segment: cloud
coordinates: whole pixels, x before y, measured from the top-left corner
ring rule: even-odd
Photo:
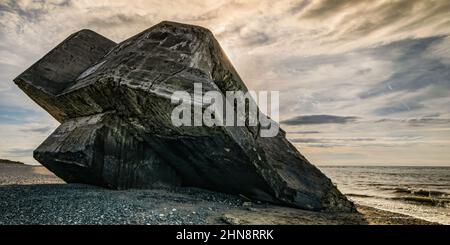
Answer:
[[[450,118],[443,118],[439,117],[440,113],[436,113],[432,114],[426,115],[420,118],[398,119],[389,118],[385,118],[373,121],[375,122],[373,123],[391,123],[406,124],[407,126],[418,127],[423,127],[444,126],[450,126]]]
[[[353,6],[358,3],[360,3],[363,1],[327,1],[323,0],[321,1],[317,1],[308,8],[306,12],[301,15],[301,17],[306,18],[326,18],[334,15],[337,13],[341,13],[346,7],[350,7]]]
[[[393,147],[405,145],[409,145],[412,146],[423,143],[423,137],[417,136],[408,136],[400,135],[398,136],[390,136],[368,137],[352,137],[336,138],[328,137],[306,138],[289,138],[289,141],[294,144],[298,144],[309,147],[328,148],[338,148],[349,147],[353,148],[376,147]]]
[[[32,122],[30,121],[35,121],[39,114],[39,113],[33,110],[12,106],[13,107],[2,105],[0,103],[0,125],[3,124],[22,124]]]
[[[409,103],[402,102],[398,102],[394,104],[390,104],[384,107],[381,107],[374,110],[374,113],[379,116],[383,116],[397,114],[404,112],[409,112],[411,111],[425,108],[425,106],[424,105],[414,101]]]
[[[442,115],[439,113],[429,113],[431,114],[427,114],[422,117],[424,118],[434,118],[439,117]]]
[[[448,13],[450,10],[450,3],[445,1],[400,0],[392,1],[355,0],[345,1],[325,0],[323,1],[314,1],[299,14],[299,20],[315,22],[321,21],[327,23],[320,34],[323,38],[327,38],[337,42],[344,40],[350,41],[352,39],[356,40],[360,43],[372,42],[389,42],[403,39],[409,37],[423,37],[431,32],[438,33],[443,33],[448,32],[448,28],[443,27],[444,23],[448,23]]]
[[[422,126],[439,125],[450,126],[450,119],[448,118],[421,118],[417,119],[411,119],[407,120],[408,124],[415,127]]]
[[[378,140],[375,138],[289,138],[289,142],[290,141],[294,143],[324,143],[331,144],[337,142],[370,142]],[[335,144],[338,145],[340,144]]]
[[[409,39],[375,47],[359,49],[343,54],[324,54],[308,57],[304,57],[291,55],[271,62],[266,65],[264,61],[259,61],[259,71],[253,75],[257,77],[263,76],[272,83],[263,83],[257,88],[280,90],[282,95],[280,99],[282,117],[287,118],[295,116],[299,111],[303,114],[333,113],[366,115],[365,117],[403,116],[407,117],[423,115],[432,111],[440,110],[443,115],[447,112],[442,105],[450,102],[448,95],[450,88],[450,66],[444,57],[447,54],[442,47],[443,43],[450,43],[447,36],[435,36],[421,39]]]
[[[290,125],[296,125],[315,124],[344,124],[357,121],[358,117],[350,116],[344,116],[324,115],[306,115],[302,116],[299,116],[289,119],[282,121],[281,124]]]
[[[37,127],[32,127],[20,130],[23,132],[40,133],[45,134],[43,133],[48,133],[55,128],[51,126],[39,126]]]
[[[289,139],[290,142],[297,143],[322,143],[323,141],[322,139],[314,138],[292,138],[294,139]]]
[[[292,134],[319,134],[322,132],[318,131],[312,131],[314,130],[308,131],[301,130],[299,131],[290,131],[287,133]]]
[[[428,86],[435,86],[444,89],[450,89],[450,66],[441,62],[441,57],[434,57],[427,55],[429,48],[439,44],[446,38],[444,35],[420,39],[410,39],[397,42],[374,49],[371,52],[380,57],[392,57],[392,60],[395,65],[394,69],[397,70],[389,78],[373,86],[367,91],[360,94],[360,98],[366,98],[383,95],[387,93],[392,93],[400,91],[416,91],[424,88]]]
[[[31,5],[27,5],[21,4],[25,2],[24,1],[20,2],[21,1],[7,0],[1,3],[0,4],[0,13],[3,15],[9,14],[16,15],[26,20],[27,21],[36,21],[43,15],[48,12],[43,8],[42,8],[44,4],[43,3],[39,4],[36,2],[38,6],[34,7]]]
[[[33,154],[34,149],[30,149],[24,148],[26,149],[20,148],[14,148],[6,151],[6,157],[18,157],[29,156]]]
[[[318,143],[322,148],[324,144],[328,146],[328,147],[343,146],[349,143],[373,142],[377,140],[376,138],[289,138],[289,141],[293,143],[303,143],[307,144],[311,146],[317,146]]]

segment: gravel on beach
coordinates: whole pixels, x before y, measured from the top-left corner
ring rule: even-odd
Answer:
[[[89,185],[77,184],[66,184],[42,166],[34,166],[11,164],[0,164],[0,215],[0,224],[205,224],[210,223],[208,219],[214,217],[214,213],[220,212],[242,206],[244,200],[235,196],[192,188],[186,188],[151,190],[111,190]]]
[[[127,190],[111,190],[98,187],[80,184],[66,184],[43,167],[14,164],[0,164],[0,225],[17,224],[125,224],[153,225],[158,224],[185,225],[214,224],[433,224],[426,221],[403,215],[358,205],[359,214],[315,212],[261,203],[253,203],[242,197],[193,188],[187,188],[144,190],[135,189]]]
[[[208,224],[208,218],[214,216],[214,213],[240,207],[244,202],[237,197],[195,189],[165,190],[132,190],[118,191],[108,190],[96,187],[78,184],[41,184],[39,185],[13,185],[0,187],[0,224],[172,224],[176,225],[183,224]]]

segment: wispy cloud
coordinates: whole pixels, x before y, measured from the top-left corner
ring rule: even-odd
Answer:
[[[23,132],[40,133],[45,134],[43,133],[48,133],[54,129],[54,127],[50,126],[36,126],[38,127],[33,127],[27,128],[20,130]]]
[[[17,148],[13,148],[6,151],[6,157],[22,157],[32,155],[34,149],[29,149]]]
[[[281,124],[290,125],[321,124],[344,124],[357,121],[358,117],[350,116],[344,116],[324,115],[305,115],[301,116],[297,116],[297,117],[285,120],[282,121]]]
[[[299,130],[295,131],[290,131],[287,133],[292,134],[319,134],[321,133],[320,131],[308,130],[310,131],[306,130],[307,131],[303,130]]]
[[[39,113],[33,110],[14,106],[12,107],[0,104],[0,125],[3,124],[20,124],[29,123],[37,119],[36,118],[36,117]]]
[[[375,121],[375,123],[384,123],[389,122],[406,124],[406,125],[414,127],[429,127],[444,126],[450,127],[450,118],[441,118],[437,116],[431,115],[433,116],[425,116],[420,118],[400,119],[392,119],[386,118],[380,119]]]

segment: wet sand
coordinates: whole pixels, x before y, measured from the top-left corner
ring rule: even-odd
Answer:
[[[93,186],[77,184],[66,184],[42,166],[32,166],[16,164],[0,164],[0,224],[176,224],[286,224],[297,225],[320,224],[371,224],[428,225],[433,223],[409,216],[376,209],[365,206],[358,206],[359,214],[315,212],[260,203],[252,203],[240,197],[192,188],[180,188],[172,190],[110,190]]]

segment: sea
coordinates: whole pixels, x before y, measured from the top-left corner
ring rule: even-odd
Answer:
[[[355,203],[380,209],[408,215],[433,222],[450,225],[450,167],[413,167],[401,166],[397,167],[387,166],[319,166],[322,172],[326,174],[338,188],[342,192]]]

